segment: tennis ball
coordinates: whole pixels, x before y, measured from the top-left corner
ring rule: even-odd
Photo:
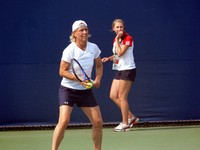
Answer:
[[[84,86],[87,88],[85,89],[89,89],[92,88],[93,84],[90,82],[85,83],[88,85]]]

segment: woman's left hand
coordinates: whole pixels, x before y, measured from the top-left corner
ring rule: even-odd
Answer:
[[[100,82],[98,81],[94,81],[93,83],[93,87],[98,88],[100,87]]]
[[[101,59],[103,60],[102,61],[103,63],[109,61],[110,60],[109,57],[105,57]]]

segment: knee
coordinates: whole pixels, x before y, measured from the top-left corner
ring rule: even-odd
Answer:
[[[114,101],[116,98],[116,96],[111,94],[110,95],[110,99]]]
[[[111,101],[113,98],[113,96],[111,94],[110,97]]]
[[[58,125],[59,127],[64,129],[67,128],[68,124],[69,124],[69,120],[64,119],[66,120],[64,120],[60,119],[58,123]]]
[[[102,128],[103,126],[103,121],[100,119],[97,120],[92,123],[92,126],[95,128]]]

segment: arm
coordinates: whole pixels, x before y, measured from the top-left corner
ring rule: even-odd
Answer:
[[[124,55],[124,54],[127,50],[129,47],[129,45],[120,45],[121,39],[121,38],[123,35],[124,34],[122,30],[121,32],[118,33],[115,38],[116,48],[117,55],[120,57],[120,56]],[[109,57],[106,57],[102,58],[102,61],[103,63],[109,61],[110,60],[111,62],[114,58],[114,55],[113,55]]]
[[[103,74],[103,66],[102,61],[100,55],[99,57],[95,59],[96,71],[96,76],[94,81],[94,85],[93,86],[97,88],[101,87],[100,86],[101,79]]]
[[[61,60],[60,64],[59,75],[62,77],[69,78],[67,79],[73,80],[79,82],[82,86],[86,87],[87,86],[87,82],[81,82],[74,76],[76,75],[71,74],[68,70],[70,66],[70,63],[66,62],[62,60]]]
[[[113,55],[111,56],[102,58],[102,61],[103,63],[109,61],[109,60],[112,61],[113,59]]]
[[[70,63],[66,62],[62,60],[61,61],[60,63],[59,74],[62,78],[63,77],[76,81],[78,81],[76,77],[68,71],[69,67],[70,67]]]
[[[119,32],[116,37],[116,50],[119,57],[123,55],[127,50],[129,47],[128,45],[120,45],[120,41],[123,34],[123,32]]]
[[[128,45],[120,45],[119,41],[117,39],[116,44],[116,50],[119,57],[123,55],[124,55],[124,54],[127,50],[129,47]]]

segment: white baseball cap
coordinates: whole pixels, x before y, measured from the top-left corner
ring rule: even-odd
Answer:
[[[72,31],[74,31],[79,28],[82,27],[87,27],[87,25],[85,21],[81,20],[78,20],[74,22],[72,26]]]

